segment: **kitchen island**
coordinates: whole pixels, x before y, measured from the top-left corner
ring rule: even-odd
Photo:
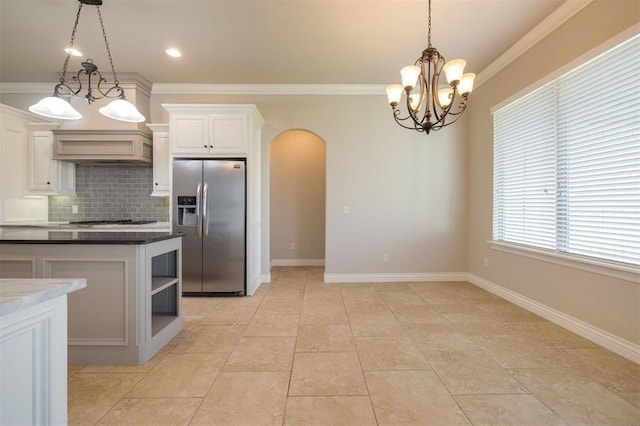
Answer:
[[[182,330],[183,322],[181,300],[181,262],[182,258],[181,235],[168,232],[88,232],[81,230],[46,230],[34,228],[0,227],[0,278],[86,278],[87,286],[83,291],[68,295],[68,360],[71,365],[133,365],[145,363]]]

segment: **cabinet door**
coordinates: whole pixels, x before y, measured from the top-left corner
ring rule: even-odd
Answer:
[[[0,223],[31,221],[48,221],[48,206],[47,199],[42,197],[25,197],[25,191],[28,186],[28,150],[29,140],[26,126],[32,119],[23,112],[0,104]]]
[[[211,140],[211,153],[216,154],[247,154],[247,143],[248,122],[246,114],[216,114],[209,116],[209,121]]]
[[[28,148],[27,171],[27,184],[25,190],[26,195],[53,195],[76,196],[75,187],[75,164],[69,162],[53,160],[53,133],[50,131],[32,131],[29,135]]]
[[[67,320],[66,316],[67,296],[63,295],[5,315],[0,323],[0,390],[0,424],[7,425],[29,424],[48,425],[67,424]]]
[[[175,154],[208,154],[210,145],[209,138],[209,132],[208,119],[206,114],[200,115],[183,115],[172,117],[170,126],[172,151]]]
[[[169,196],[170,189],[169,174],[170,163],[169,152],[169,134],[166,132],[154,132],[153,139],[153,190],[151,196]]]
[[[28,152],[28,165],[27,169],[28,173],[26,193],[33,195],[51,195],[56,193],[57,183],[57,161],[53,160],[53,133],[49,131],[34,131],[29,135]]]

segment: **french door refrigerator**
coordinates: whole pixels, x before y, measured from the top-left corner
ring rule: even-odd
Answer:
[[[174,159],[173,164],[173,196],[174,200],[173,231],[183,233],[182,276],[183,295],[211,295],[225,293],[245,294],[246,290],[245,268],[246,250],[246,169],[244,160],[200,159]]]

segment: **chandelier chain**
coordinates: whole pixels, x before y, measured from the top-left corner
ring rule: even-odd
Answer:
[[[73,46],[76,34],[77,29],[82,8],[83,4],[80,2],[77,12],[74,25],[72,32],[71,37],[69,44],[69,50],[67,53],[63,67],[62,75],[60,80],[61,84],[65,82],[65,77],[71,55],[71,49]]]
[[[99,19],[106,48],[109,60],[113,75],[115,87],[119,85],[119,82],[116,75],[115,67],[114,67],[111,53],[107,38],[106,32],[104,26],[102,15],[99,6],[96,6]]]
[[[428,47],[430,48],[432,47],[431,42],[431,0],[429,0],[428,3]]]

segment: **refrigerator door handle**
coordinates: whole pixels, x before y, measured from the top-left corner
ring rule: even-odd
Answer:
[[[208,182],[205,181],[203,191],[203,210],[204,232],[204,238],[208,237],[209,225],[208,211],[209,207],[208,200]]]
[[[202,239],[202,217],[200,213],[201,183],[200,181],[197,186],[196,193],[196,232],[198,239]]]

